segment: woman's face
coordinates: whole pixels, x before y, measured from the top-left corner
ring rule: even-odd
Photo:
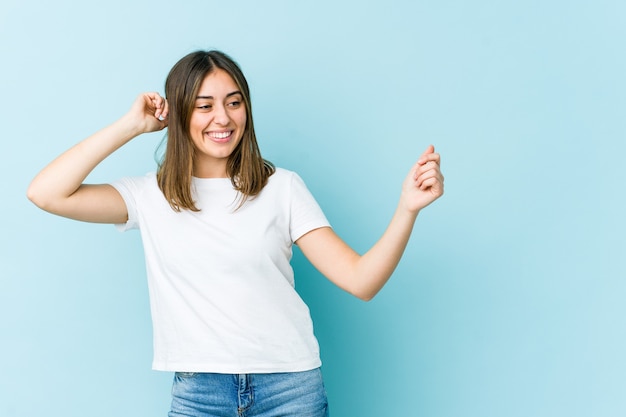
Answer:
[[[195,147],[194,166],[194,177],[227,177],[226,168],[228,158],[240,142],[245,129],[247,117],[243,96],[232,77],[222,69],[216,69],[205,77],[198,91],[191,117],[189,129],[191,138]]]

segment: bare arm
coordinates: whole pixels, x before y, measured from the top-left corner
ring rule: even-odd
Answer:
[[[156,93],[144,93],[137,98],[128,113],[112,124],[84,140],[63,153],[42,170],[32,181],[27,192],[28,198],[39,207],[54,214],[78,220],[105,223],[124,223],[127,219],[127,211],[124,201],[116,190],[108,184],[90,185],[82,184],[88,174],[103,160],[122,146],[140,134],[160,130],[167,126],[167,101]]]
[[[413,167],[404,182],[399,204],[386,230],[378,241],[365,254],[360,255],[351,248],[331,229],[326,227],[314,230],[304,235],[296,242],[304,254],[317,269],[339,287],[364,300],[371,300],[387,282],[400,260],[406,247],[419,211],[431,203],[443,194],[443,177],[440,171],[440,155],[434,152],[434,147],[430,146]]]

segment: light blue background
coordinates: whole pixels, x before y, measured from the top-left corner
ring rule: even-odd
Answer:
[[[303,1],[121,1],[93,2],[4,0],[0,9],[0,118],[2,122],[0,280],[0,416],[165,416],[169,404],[170,374],[151,371],[151,330],[141,244],[137,233],[119,234],[112,226],[77,223],[40,212],[24,198],[30,178],[57,154],[124,113],[138,92],[161,89],[168,70],[182,55],[199,48],[220,48],[236,57],[251,83],[255,120],[264,156],[281,166],[300,172],[338,232],[358,250],[366,250],[382,232],[395,207],[402,178],[425,147],[432,142],[442,154],[447,194],[421,214],[405,256],[389,284],[371,304],[357,301],[328,283],[296,252],[297,287],[310,306],[321,346],[331,407],[334,417],[441,416],[626,416],[626,256],[624,206],[626,107],[626,3],[618,1]],[[101,182],[154,169],[154,150],[162,133],[135,140],[96,169],[89,181]]]

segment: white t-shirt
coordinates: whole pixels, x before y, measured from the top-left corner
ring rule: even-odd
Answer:
[[[123,178],[111,184],[120,192],[126,204],[129,218],[128,223],[116,226],[122,230],[138,228],[141,233],[145,254],[153,324],[154,350],[153,368],[157,370],[228,373],[263,373],[304,371],[320,366],[319,346],[314,336],[310,311],[294,289],[294,275],[290,262],[293,242],[311,230],[330,225],[321,209],[298,175],[278,167],[260,194],[235,211],[240,199],[229,179],[209,179],[193,178],[194,199],[200,212],[185,210],[176,213],[166,201],[157,184],[155,172],[142,177]]]

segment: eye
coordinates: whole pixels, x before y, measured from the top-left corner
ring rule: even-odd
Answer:
[[[212,105],[210,104],[203,104],[198,106],[195,108],[202,110],[208,110],[212,109]]]
[[[236,100],[228,103],[227,105],[232,108],[237,108],[241,106],[241,101],[237,100]]]

